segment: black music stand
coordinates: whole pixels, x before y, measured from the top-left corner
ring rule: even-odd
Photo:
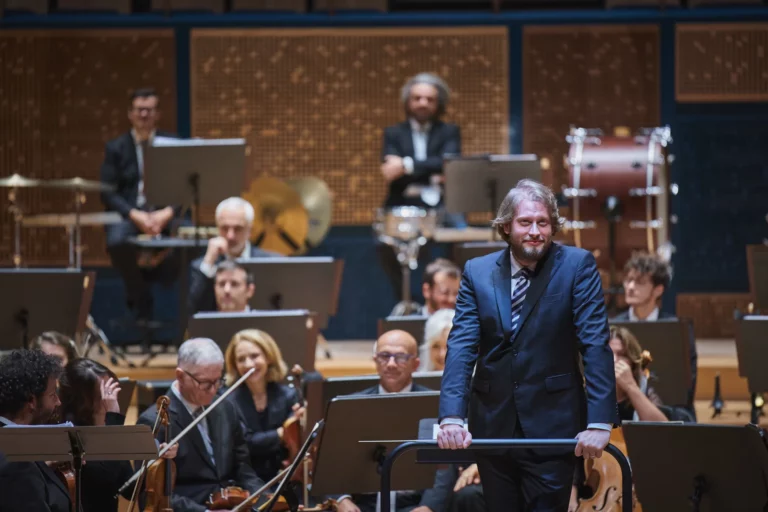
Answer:
[[[119,379],[120,391],[118,395],[118,402],[121,414],[126,415],[126,413],[131,404],[134,392],[136,388],[136,380],[124,377]]]
[[[422,345],[424,341],[425,327],[428,316],[420,315],[409,315],[407,316],[389,316],[384,319],[379,319],[378,324],[378,335],[379,337],[386,332],[393,330],[402,330],[412,335],[419,345]]]
[[[748,387],[751,394],[751,423],[758,424],[762,408],[758,403],[757,397],[768,391],[768,377],[765,370],[768,359],[768,316],[746,315],[735,321],[737,357],[739,370],[739,376],[747,379]]]
[[[452,259],[459,268],[463,269],[468,260],[479,257],[502,250],[507,250],[509,246],[506,242],[500,241],[495,242],[472,242],[462,243],[454,246]]]
[[[706,512],[735,511],[768,511],[768,448],[758,429],[753,426],[737,426],[640,422],[629,422],[622,425],[638,497],[643,509],[658,512],[678,512],[683,511]]]
[[[76,474],[75,510],[81,510],[81,470],[86,458],[91,461],[110,460],[152,460],[157,458],[158,452],[150,427],[145,425],[121,426],[75,427],[65,426],[19,426],[0,428],[0,450],[9,462],[71,461]]]
[[[747,245],[747,257],[750,286],[750,290],[755,308],[761,312],[768,312],[768,246],[764,245]]]
[[[326,426],[321,437],[316,460],[312,491],[314,497],[335,494],[361,494],[378,492],[380,487],[379,470],[388,453],[404,440],[417,438],[420,420],[425,416],[436,416],[439,399],[439,392],[414,393],[375,395],[361,395],[335,398],[330,402],[325,416]],[[435,468],[415,463],[415,453],[404,457],[393,480],[392,490],[414,490],[431,488],[434,484]],[[360,442],[368,440],[380,440],[381,442],[370,443]]]
[[[85,328],[85,319],[81,314],[83,310],[89,308],[89,304],[83,304],[85,290],[92,273],[77,270],[61,269],[0,269],[0,289],[5,291],[0,298],[0,350],[4,351],[22,348],[29,348],[30,340],[45,331],[56,331],[75,339],[77,333]]]
[[[654,388],[664,404],[687,406],[692,380],[690,362],[690,320],[674,318],[654,321],[609,321],[610,325],[623,327],[627,329],[636,337],[643,349],[649,351],[653,360],[650,367],[651,374],[656,376],[658,380],[652,382]]]
[[[541,182],[541,166],[537,156],[529,154],[521,155],[487,155],[471,157],[446,157],[444,165],[445,185],[445,208],[448,213],[490,212],[493,216],[510,189],[514,188],[521,179],[530,179]]]
[[[301,365],[304,370],[314,371],[318,330],[316,315],[307,310],[284,310],[282,311],[252,311],[239,313],[205,312],[194,315],[190,320],[188,329],[190,338],[201,337],[213,339],[225,352],[232,337],[238,332],[245,329],[258,329],[264,331],[275,339],[289,368],[295,364]]]
[[[252,310],[307,309],[317,314],[317,323],[320,330],[327,327],[329,317],[336,313],[343,269],[343,260],[336,260],[331,257],[275,257],[244,259],[238,261],[253,276],[255,292],[249,303]]]

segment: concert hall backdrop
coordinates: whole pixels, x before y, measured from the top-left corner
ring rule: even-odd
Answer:
[[[379,266],[370,222],[386,191],[378,170],[382,128],[402,119],[399,91],[406,78],[420,71],[434,71],[446,79],[454,94],[446,117],[462,127],[464,153],[535,153],[551,162],[544,179],[556,189],[568,181],[562,159],[569,149],[565,138],[571,124],[611,132],[616,125],[635,129],[670,124],[672,131],[672,178],[681,188],[674,202],[674,280],[664,308],[694,318],[699,337],[732,336],[731,312],[747,303],[746,245],[768,238],[768,133],[766,100],[768,96],[768,16],[763,9],[734,9],[656,11],[641,10],[477,13],[314,15],[94,15],[11,17],[0,20],[0,176],[17,173],[34,178],[98,177],[105,142],[128,129],[126,114],[129,93],[134,87],[151,85],[160,92],[161,128],[186,136],[247,138],[250,148],[248,182],[261,176],[288,178],[316,175],[326,181],[333,192],[333,227],[325,241],[311,252],[346,260],[339,311],[324,334],[330,339],[369,339],[375,337],[377,319],[386,315],[397,300]],[[116,341],[133,335],[110,322],[124,314],[120,279],[108,266],[101,227],[84,228],[85,265],[99,269],[93,311],[96,321]],[[62,228],[27,228],[22,233],[24,263],[31,266],[67,265],[67,235]],[[25,211],[37,214],[69,211],[73,198],[62,192],[32,190],[19,195]],[[1,197],[0,259],[11,265],[14,230],[6,196]],[[176,314],[175,290],[160,290],[159,314],[169,318]],[[88,193],[83,211],[101,211],[99,196]],[[420,297],[420,270],[413,276],[413,292]],[[449,247],[438,244],[432,255],[449,255]],[[205,221],[212,224],[212,209],[206,208]]]

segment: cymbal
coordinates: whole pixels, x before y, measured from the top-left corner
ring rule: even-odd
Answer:
[[[284,181],[269,177],[263,177],[253,181],[248,191],[243,194],[243,198],[247,200],[254,206],[255,214],[251,236],[252,243],[262,249],[279,253],[285,255],[299,254],[305,251],[307,237],[309,230],[309,216],[302,203],[299,193]]]
[[[309,229],[306,241],[308,245],[313,247],[319,245],[327,234],[331,224],[332,208],[331,192],[326,183],[321,179],[314,177],[307,177],[295,180],[288,180],[289,186],[298,192],[301,198],[302,204],[307,211],[309,216]]]
[[[53,188],[59,188],[86,191],[102,191],[106,192],[110,191],[114,191],[114,186],[97,181],[88,180],[78,177],[73,178],[50,180],[43,182],[42,186]]]
[[[36,179],[30,179],[20,175],[16,173],[12,175],[4,178],[0,178],[0,187],[7,188],[35,187],[41,186],[41,181]]]

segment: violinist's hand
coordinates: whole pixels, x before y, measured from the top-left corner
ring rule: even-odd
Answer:
[[[444,449],[463,449],[468,448],[472,440],[472,435],[463,426],[455,424],[445,424],[440,427],[437,438],[439,448]]]
[[[174,459],[176,456],[178,452],[178,443],[174,445],[167,451],[167,452],[163,454],[162,458],[167,459]],[[164,449],[167,445],[167,443],[161,443],[159,446],[159,451]]]
[[[619,388],[623,390],[625,393],[629,393],[632,389],[637,387],[637,384],[631,370],[630,365],[625,361],[620,359],[616,361],[614,366],[615,370],[615,379]]]
[[[568,508],[568,512],[577,512],[579,506],[578,491],[577,487],[574,485],[572,487],[569,504]]]
[[[575,451],[575,456],[587,459],[601,458],[603,449],[609,444],[611,432],[607,430],[597,429],[588,429],[579,433],[576,437],[578,441]]]
[[[456,492],[469,485],[480,484],[480,477],[478,469],[477,464],[473,464],[463,471],[458,478],[453,490]]]
[[[304,372],[303,368],[298,364],[294,364],[292,368],[291,369],[290,373],[294,373],[303,374]]]
[[[120,413],[120,407],[117,398],[120,390],[119,381],[110,377],[107,381],[100,380],[100,389],[102,401],[107,412]]]
[[[337,512],[361,512],[359,508],[354,503],[351,498],[345,498],[337,503]]]
[[[297,403],[293,405],[292,410],[293,410],[293,414],[298,420],[302,420],[306,414],[306,408]]]

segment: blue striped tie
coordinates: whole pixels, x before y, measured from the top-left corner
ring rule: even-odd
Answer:
[[[522,268],[513,278],[515,281],[515,285],[511,300],[511,338],[514,338],[518,328],[518,324],[524,303],[526,293],[530,285],[530,270],[526,268]]]

